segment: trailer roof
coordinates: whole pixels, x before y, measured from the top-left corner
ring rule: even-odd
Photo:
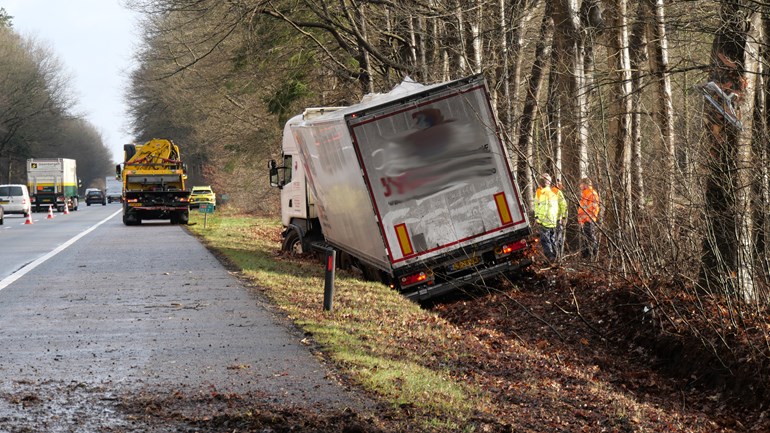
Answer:
[[[451,84],[458,81],[471,80],[480,77],[477,75],[456,80],[428,85],[416,82],[409,76],[405,77],[403,81],[387,93],[374,93],[366,94],[359,103],[346,107],[341,108],[316,118],[315,121],[328,120],[333,120],[343,118],[347,115],[383,105],[413,95]]]

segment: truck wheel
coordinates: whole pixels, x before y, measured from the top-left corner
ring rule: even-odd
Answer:
[[[184,225],[188,224],[189,220],[189,213],[188,211],[184,211],[180,213],[179,216],[178,220],[180,224],[184,224]]]
[[[296,230],[290,230],[284,239],[282,246],[282,250],[291,254],[292,255],[300,255],[304,253],[304,251],[301,240],[299,234]]]
[[[351,268],[353,264],[353,259],[350,255],[343,251],[337,251],[337,268],[347,270]]]
[[[87,206],[90,207],[91,203],[89,202],[87,202]]]
[[[123,223],[128,226],[131,225],[137,225],[141,224],[141,219],[137,214],[133,212],[129,213],[128,212],[124,212],[123,217]]]

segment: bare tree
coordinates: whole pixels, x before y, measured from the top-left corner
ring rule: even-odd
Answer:
[[[631,148],[630,144],[631,82],[631,76],[627,14],[627,0],[612,0],[607,3],[608,18],[611,30],[607,32],[608,43],[609,79],[613,90],[610,102],[609,134],[610,138],[610,164],[615,175],[612,179],[610,191],[613,196],[612,201],[615,205],[614,215],[617,226],[623,232],[629,232],[629,223],[628,216],[631,212]]]
[[[703,255],[700,280],[701,286],[710,291],[718,290],[728,295],[736,295],[746,300],[754,300],[752,229],[752,212],[750,212],[749,162],[751,154],[751,130],[757,63],[756,37],[759,26],[759,14],[752,11],[747,1],[726,1],[721,3],[720,14],[721,25],[715,36],[712,48],[710,80],[703,88],[706,99],[706,117],[708,156],[707,167],[708,173],[705,180],[705,205],[706,237],[703,243]]]
[[[650,70],[656,84],[656,105],[655,112],[657,123],[661,133],[662,154],[664,158],[663,169],[663,181],[661,185],[663,189],[657,208],[667,221],[673,214],[673,187],[675,179],[676,136],[674,130],[674,120],[671,83],[670,79],[669,66],[668,40],[666,33],[665,6],[663,0],[647,0],[647,6],[652,13],[650,45],[651,45]]]
[[[631,158],[632,168],[631,172],[632,184],[632,197],[635,211],[643,210],[645,201],[644,178],[644,169],[642,161],[642,115],[643,109],[641,104],[644,81],[642,68],[648,57],[647,50],[647,23],[649,19],[648,6],[643,2],[637,6],[636,18],[633,24],[629,43],[632,91],[632,104],[634,108],[631,114],[631,139],[632,147]]]
[[[545,7],[540,29],[538,41],[536,45],[534,60],[527,84],[524,105],[520,121],[518,143],[516,147],[516,152],[518,159],[517,179],[523,188],[527,203],[532,203],[534,193],[533,188],[533,178],[531,168],[535,165],[532,159],[533,153],[533,144],[536,118],[540,104],[540,95],[551,54],[552,39],[553,33],[552,0],[546,0]]]
[[[7,165],[8,181],[13,178],[18,182],[23,174],[23,160],[31,156],[36,146],[54,145],[56,127],[62,119],[73,115],[70,111],[74,100],[70,95],[68,84],[70,80],[63,73],[58,59],[50,49],[32,39],[25,39],[16,34],[10,26],[0,26],[0,158],[4,158]],[[14,169],[14,161],[18,168]]]

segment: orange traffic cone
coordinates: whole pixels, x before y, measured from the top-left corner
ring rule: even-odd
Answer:
[[[54,217],[52,210],[52,207],[54,206],[49,206],[48,214],[47,219],[53,219]]]
[[[31,209],[27,216],[27,218],[25,222],[25,224],[33,224],[32,218],[32,214]]]
[[[64,209],[64,214],[66,215],[70,213],[68,208],[69,208],[68,204],[65,200]]]

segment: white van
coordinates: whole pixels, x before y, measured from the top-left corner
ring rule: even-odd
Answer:
[[[26,217],[28,217],[31,211],[31,203],[29,193],[26,185],[20,184],[4,184],[0,186],[0,206],[2,206],[5,214],[22,214]]]

